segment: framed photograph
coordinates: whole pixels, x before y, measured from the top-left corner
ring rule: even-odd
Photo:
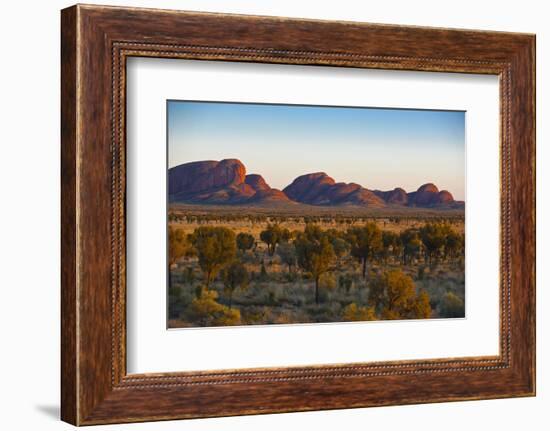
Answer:
[[[81,5],[62,10],[62,401],[62,420],[82,425],[527,396],[535,395],[535,35]]]

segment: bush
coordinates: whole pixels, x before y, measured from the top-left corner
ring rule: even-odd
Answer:
[[[190,308],[189,315],[190,320],[197,326],[224,326],[237,325],[241,323],[240,311],[235,309],[230,309],[230,308],[218,303],[216,300],[218,296],[217,292],[210,290],[203,289],[200,296],[192,301]]]
[[[369,296],[369,302],[372,303],[377,310],[381,310],[382,318],[391,320],[395,319],[420,318],[425,318],[430,317],[431,313],[430,299],[428,294],[423,290],[417,294],[416,287],[412,278],[400,270],[391,270],[383,273],[370,283]]]
[[[465,312],[464,301],[459,297],[455,294],[451,292],[447,292],[444,296],[440,304],[440,308],[439,312],[441,317],[448,318],[459,318],[465,316]]]
[[[376,320],[376,316],[375,312],[374,307],[363,307],[359,306],[358,307],[356,303],[352,303],[344,308],[342,316],[344,321],[369,321]]]

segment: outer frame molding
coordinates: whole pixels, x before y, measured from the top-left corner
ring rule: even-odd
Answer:
[[[535,35],[337,22],[78,5],[62,11],[61,45],[62,49],[61,137],[62,191],[62,330],[61,419],[76,425],[360,407],[535,395]],[[137,56],[352,67],[495,74],[500,76],[501,133],[501,302],[500,355],[493,357],[446,358],[431,360],[258,369],[127,375],[125,344],[125,95],[126,58]]]

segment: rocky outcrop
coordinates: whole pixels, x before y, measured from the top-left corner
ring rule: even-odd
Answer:
[[[189,195],[238,185],[244,183],[246,168],[238,159],[226,159],[221,161],[202,161],[183,164],[169,169],[168,180],[169,195],[184,193]]]
[[[454,202],[454,199],[452,194],[446,190],[443,190],[439,192],[438,199],[439,203],[444,204]]]
[[[386,191],[374,190],[373,192],[378,196],[383,199],[386,203],[391,204],[403,205],[407,205],[408,199],[407,193],[404,189],[400,188],[396,188],[390,191]]]
[[[254,174],[250,174],[245,176],[245,183],[251,186],[254,190],[259,191],[267,191],[271,189],[264,179],[261,175]]]
[[[269,190],[260,190],[251,198],[250,203],[273,203],[271,204],[280,203],[293,203],[289,199],[286,194],[281,191],[277,189],[270,188]]]
[[[243,163],[236,159],[227,159],[219,161],[205,161],[186,163],[169,169],[168,178],[169,201],[174,202],[181,202],[215,204],[242,204],[281,201],[288,201],[287,197],[279,190],[271,188],[260,175],[246,175],[246,169]]]
[[[168,178],[169,201],[174,202],[203,203],[210,204],[239,204],[270,205],[299,203],[317,206],[356,206],[376,208],[390,206],[434,208],[464,208],[464,202],[455,201],[451,193],[445,190],[440,191],[433,183],[424,184],[416,191],[409,193],[398,187],[390,191],[370,190],[358,184],[338,182],[324,172],[319,172],[302,175],[298,177],[282,191],[271,188],[262,176],[257,174],[246,174],[246,169],[243,163],[237,159],[227,159],[219,161],[204,161],[187,163],[169,169]]]
[[[408,206],[425,207],[433,207],[451,205],[455,203],[459,204],[461,202],[455,201],[451,193],[445,190],[440,191],[434,183],[428,183],[421,186],[416,192],[412,192],[408,194]]]
[[[313,205],[350,205],[371,206],[380,207],[385,205],[384,201],[372,192],[355,183],[336,183],[335,180],[323,172],[318,172],[297,177],[292,183],[282,191],[291,199],[298,202]]]
[[[329,188],[335,184],[335,181],[324,172],[318,172],[304,175],[297,177],[290,185],[283,189],[283,192],[291,199],[298,202],[310,204],[318,204],[320,205],[324,203],[324,195]]]

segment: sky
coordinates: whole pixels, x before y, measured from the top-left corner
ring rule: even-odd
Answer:
[[[465,112],[450,111],[290,105],[230,103],[185,101],[168,101],[168,167],[194,161],[238,158],[246,166],[247,174],[261,174],[271,187],[283,189],[297,177],[306,173],[325,172],[337,182],[355,182],[369,189],[390,190],[399,186],[409,192],[428,182],[436,184],[440,190],[449,190],[457,200],[465,200]]]

